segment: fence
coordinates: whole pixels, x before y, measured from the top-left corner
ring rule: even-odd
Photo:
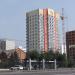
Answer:
[[[28,70],[32,70],[35,69],[36,71],[36,69],[40,70],[41,68],[41,70],[50,69],[55,69],[55,71],[57,67],[56,63],[56,59],[53,61],[46,61],[43,59],[42,61],[32,60],[30,59],[25,62],[25,66],[28,67]]]

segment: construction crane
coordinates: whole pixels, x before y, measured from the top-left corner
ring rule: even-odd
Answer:
[[[66,17],[64,15],[64,8],[62,8],[62,13],[60,17],[62,21],[62,39],[64,52],[65,52],[66,48],[65,49],[66,44],[66,40],[64,39],[66,39],[65,36],[66,38],[65,31],[65,19]]]

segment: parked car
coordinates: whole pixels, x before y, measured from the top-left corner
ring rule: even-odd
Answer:
[[[12,67],[11,66],[10,70],[23,70],[23,66],[20,65],[16,65]]]

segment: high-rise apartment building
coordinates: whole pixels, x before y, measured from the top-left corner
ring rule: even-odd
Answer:
[[[26,13],[26,28],[27,32],[26,30],[27,34],[25,35],[27,35],[26,39],[27,38],[26,42],[27,40],[27,50],[36,50],[40,52],[42,51],[47,52],[49,50],[57,51],[59,49],[59,45],[58,32],[58,24],[59,14],[52,9],[36,9],[38,10],[34,10]]]
[[[66,32],[66,45],[67,57],[75,62],[75,31],[68,31],[70,32]]]

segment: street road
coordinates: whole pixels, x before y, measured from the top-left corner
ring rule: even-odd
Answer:
[[[30,71],[32,72],[23,71],[25,72],[21,71],[17,71],[13,72],[0,72],[0,75],[75,75],[74,71],[73,73],[71,72],[56,72],[44,71],[40,71],[36,72],[38,71]]]

